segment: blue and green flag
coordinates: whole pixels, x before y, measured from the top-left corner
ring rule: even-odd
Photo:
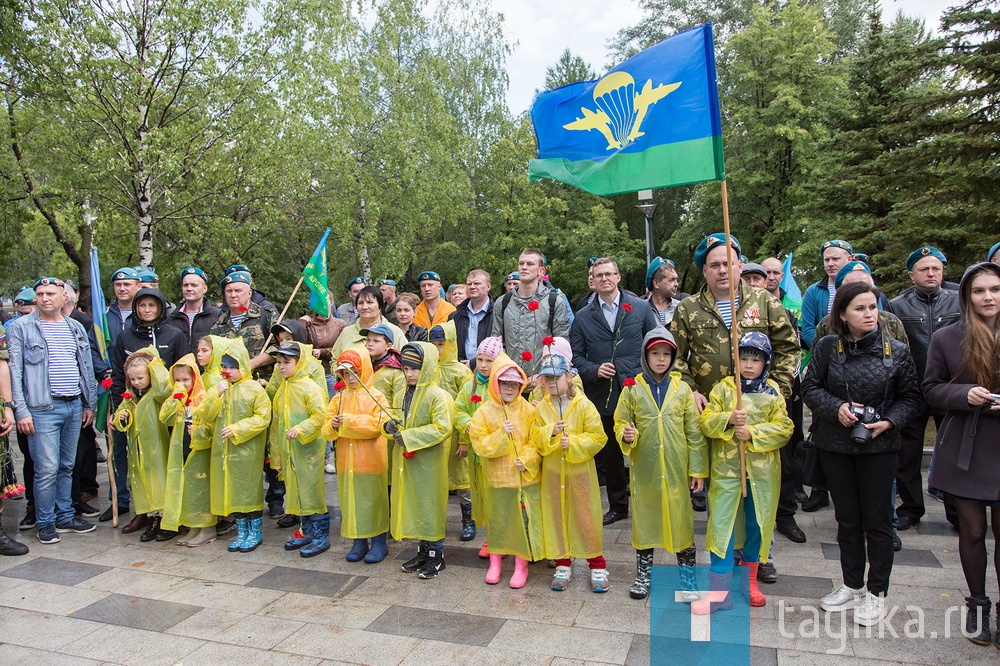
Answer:
[[[793,253],[789,252],[783,264],[783,276],[779,286],[783,293],[782,301],[782,305],[797,317],[801,317],[801,312],[803,297],[802,293],[794,277],[792,270],[792,263]]]
[[[311,293],[310,302],[310,309],[322,316],[331,316],[329,301],[326,242],[331,230],[327,228],[308,263],[303,271],[303,278]]]
[[[539,94],[530,112],[538,143],[538,158],[529,162],[529,179],[551,178],[600,196],[725,179],[721,123],[711,22],[679,33],[641,52],[616,67],[599,80],[572,84]]]
[[[94,332],[100,353],[103,359],[107,361],[109,357],[107,346],[110,341],[110,332],[107,320],[107,304],[101,281],[101,274],[98,251],[97,247],[92,247],[90,257],[91,309]],[[110,393],[99,384],[97,405],[94,425],[102,434],[106,430]]]

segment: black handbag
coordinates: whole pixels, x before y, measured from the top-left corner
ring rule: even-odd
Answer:
[[[793,474],[801,484],[814,488],[818,487],[822,488],[826,487],[826,482],[819,456],[813,441],[813,426],[806,437],[798,446],[792,459]]]

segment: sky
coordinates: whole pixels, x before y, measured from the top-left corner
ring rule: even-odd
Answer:
[[[529,108],[536,90],[543,88],[546,69],[557,61],[563,50],[567,48],[584,59],[599,74],[616,63],[609,63],[608,40],[614,37],[621,28],[638,23],[643,16],[637,0],[494,0],[494,10],[505,15],[505,34],[509,42],[518,42],[508,62],[509,83],[508,106],[512,113],[518,114]],[[917,15],[926,21],[928,28],[936,29],[942,11],[949,6],[958,4],[958,0],[882,0],[883,14],[889,20],[901,8],[909,15]]]

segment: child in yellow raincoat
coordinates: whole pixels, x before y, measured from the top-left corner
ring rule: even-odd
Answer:
[[[458,360],[456,329],[453,320],[432,327],[428,335],[429,341],[439,350],[439,370],[441,377],[440,384],[456,401],[466,382],[473,376],[473,372],[464,364]],[[460,430],[457,426],[452,433],[449,458],[449,491],[456,491],[462,516],[463,528],[459,540],[470,541],[475,537],[475,530],[472,524],[472,509],[470,487],[470,475],[468,457],[468,443],[462,439]]]
[[[326,405],[325,377],[322,388],[311,373],[311,364],[318,364],[312,356],[312,346],[297,342],[285,342],[270,352],[276,359],[277,373],[282,379],[273,398],[270,428],[270,464],[286,486],[285,500],[287,512],[302,519],[302,527],[291,540],[285,542],[285,550],[300,549],[301,557],[312,557],[329,549],[329,515],[325,499],[324,464],[326,449],[326,441],[319,437],[323,422]]]
[[[184,464],[184,485],[188,488],[199,487],[203,489],[191,495],[204,498],[204,503],[200,501],[196,512],[207,511],[211,518],[205,517],[205,522],[215,522],[215,537],[212,536],[213,529],[204,528],[195,538],[188,534],[186,546],[196,547],[212,541],[235,527],[235,519],[225,516],[217,516],[211,512],[211,483],[212,447],[215,419],[206,417],[205,402],[203,398],[201,404],[195,409],[192,417],[191,440],[192,454]],[[202,370],[202,385],[211,390],[223,379],[221,372],[221,359],[232,339],[207,334],[196,343],[195,359]]]
[[[465,445],[468,454],[470,489],[471,515],[467,525],[463,514],[463,529],[460,539],[469,541],[475,537],[477,529],[488,525],[488,511],[485,494],[485,483],[481,461],[469,442],[469,427],[475,413],[488,396],[488,388],[490,373],[494,362],[498,355],[503,352],[503,339],[497,336],[485,338],[478,346],[475,361],[475,372],[464,384],[456,400],[456,428],[459,432],[460,444]],[[484,542],[478,554],[481,559],[489,558],[488,542]]]
[[[373,385],[385,397],[380,406],[386,409],[389,415],[398,416],[396,412],[392,411],[397,395],[402,395],[406,389],[406,381],[402,369],[400,350],[394,348],[395,334],[389,326],[382,322],[366,329],[362,329],[359,333],[365,336],[365,348],[369,353],[374,374]],[[391,462],[393,455],[393,438],[385,438],[387,449],[387,457]],[[391,485],[391,474],[386,474],[386,483]]]
[[[395,397],[392,414],[401,414],[401,420],[387,420],[382,429],[394,439],[392,473],[390,533],[398,540],[409,538],[420,540],[417,555],[402,565],[403,572],[418,572],[420,578],[433,579],[445,568],[443,545],[446,529],[448,486],[448,464],[449,446],[454,420],[454,402],[448,393],[438,386],[439,379],[437,350],[430,343],[407,343],[401,350],[401,360],[407,384],[405,392]]]
[[[603,528],[601,498],[594,459],[607,440],[597,409],[574,384],[569,361],[560,354],[544,357],[539,369],[539,376],[547,394],[536,406],[537,414],[532,433],[535,445],[542,457],[540,490],[542,499],[543,557],[554,560],[557,566],[551,586],[554,591],[565,591],[572,576],[572,557],[581,557],[587,560],[591,573],[592,592],[602,593],[610,589],[606,561],[603,555]]]
[[[346,386],[330,402],[327,408],[323,431],[325,437],[337,440],[338,493],[342,515],[341,536],[355,540],[346,558],[350,562],[378,563],[388,555],[387,534],[389,527],[389,504],[386,490],[389,466],[388,451],[382,429],[385,418],[385,396],[375,387],[370,357],[366,349],[360,347],[342,352],[336,363],[337,376]]]
[[[211,511],[218,516],[235,515],[239,537],[228,545],[229,552],[250,552],[261,544],[262,536],[263,485],[261,480],[267,432],[271,417],[271,404],[263,387],[253,379],[248,350],[239,338],[231,340],[220,360],[222,381],[206,389],[206,397],[202,404],[206,420],[214,423],[212,447],[211,484]]]
[[[708,473],[708,448],[699,426],[699,418],[691,389],[672,368],[676,358],[676,342],[667,329],[655,328],[644,337],[641,375],[623,381],[623,389],[615,414],[615,433],[623,453],[629,457],[631,498],[633,503],[632,544],[636,550],[637,576],[630,589],[630,597],[643,600],[649,593],[653,549],[659,547],[676,554],[681,585],[689,601],[698,600],[695,572],[694,517],[688,488],[701,491]]]
[[[163,402],[159,414],[160,421],[171,428],[169,452],[167,460],[166,499],[160,530],[168,536],[157,540],[172,538],[182,525],[190,528],[190,532],[178,543],[182,545],[201,545],[215,539],[215,517],[211,512],[208,478],[210,455],[204,447],[199,454],[192,446],[194,413],[206,396],[195,355],[187,354],[175,363],[170,372],[173,384],[170,397]]]
[[[474,415],[469,429],[470,439],[476,454],[480,456],[486,482],[485,494],[490,510],[489,521],[490,563],[485,579],[488,584],[497,584],[501,578],[502,555],[515,555],[515,568],[509,584],[514,589],[523,588],[527,579],[529,562],[542,558],[541,500],[539,478],[541,459],[530,435],[535,417],[535,408],[520,395],[528,382],[525,373],[504,353],[494,361],[489,383],[489,398]]]
[[[786,412],[785,402],[773,380],[768,380],[772,348],[767,337],[757,332],[748,332],[739,339],[739,368],[742,393],[742,409],[737,409],[735,379],[727,376],[713,388],[700,418],[702,432],[712,441],[711,484],[708,495],[709,517],[705,544],[710,553],[710,594],[692,606],[692,612],[703,615],[732,604],[727,594],[734,564],[734,536],[737,520],[741,515],[745,530],[741,563],[748,568],[750,606],[764,606],[766,601],[757,584],[758,563],[767,559],[774,529],[780,482],[779,449],[788,442],[793,431],[793,424]],[[746,498],[742,497],[743,481],[740,470],[740,441],[746,447]]]
[[[127,391],[122,394],[123,400],[116,413],[113,424],[116,430],[126,433],[128,445],[128,467],[136,514],[147,514],[148,523],[139,540],[146,542],[155,539],[159,531],[165,496],[167,457],[170,436],[166,426],[160,422],[158,416],[161,404],[170,394],[169,375],[155,348],[151,346],[135,352],[129,356],[124,365]]]

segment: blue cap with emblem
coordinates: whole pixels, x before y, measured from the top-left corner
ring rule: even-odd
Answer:
[[[191,266],[185,268],[181,271],[180,276],[182,282],[185,276],[192,275],[199,277],[208,283],[208,276],[206,272],[200,268]]]
[[[227,276],[228,275],[234,272],[240,272],[251,273],[250,269],[247,265],[239,264],[234,264],[229,266],[228,266],[225,272]]]
[[[129,280],[140,281],[140,276],[136,270],[130,267],[125,267],[119,269],[112,274],[111,278],[111,282]]]
[[[848,254],[853,255],[853,248],[849,242],[842,240],[830,240],[823,243],[820,249],[822,258],[826,250],[832,248],[838,248],[846,251]]]
[[[656,274],[664,265],[675,268],[674,261],[657,256],[651,262],[647,270],[645,278],[646,289],[651,291],[653,288],[653,281]]]
[[[835,288],[839,289],[847,275],[853,272],[862,271],[866,273],[870,276],[871,272],[870,268],[866,263],[859,261],[851,261],[846,264],[840,269],[835,277]]]
[[[947,263],[946,256],[938,249],[932,246],[922,246],[908,255],[906,262],[906,266],[908,271],[912,270],[915,264],[922,259],[929,256],[936,258],[943,263]]]
[[[358,284],[363,285],[367,285],[366,279],[362,276],[356,276],[348,280],[345,284],[345,290],[350,291],[351,287]]]
[[[696,266],[699,270],[703,269],[707,254],[712,249],[720,245],[724,247],[725,237],[725,233],[715,233],[704,237],[697,247],[694,254],[694,261]],[[741,247],[736,237],[731,235],[732,246],[737,255],[742,254]]]
[[[420,273],[417,278],[418,282],[429,281],[433,281],[442,282],[439,274],[433,271],[425,271]]]
[[[15,297],[13,301],[15,305],[36,305],[36,295],[33,288],[24,285]]]
[[[249,285],[253,283],[249,272],[236,271],[225,276],[220,282],[220,287],[224,288],[227,285],[235,283],[243,283]]]

